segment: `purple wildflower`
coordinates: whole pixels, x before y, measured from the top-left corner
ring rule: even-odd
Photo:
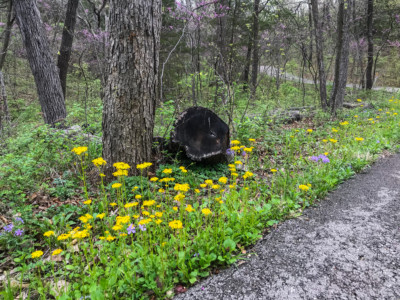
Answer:
[[[226,150],[226,154],[229,156],[233,156],[235,152],[229,148],[229,149]]]
[[[192,256],[195,257],[199,256],[199,253],[196,253]]]
[[[325,156],[321,158],[321,161],[324,163],[329,163],[330,161],[328,157]]]
[[[22,236],[24,232],[23,229],[18,229],[14,232],[14,236]]]
[[[132,223],[131,225],[130,223],[130,225],[127,229],[128,234],[130,235],[131,234],[135,234],[136,232],[135,228]]]
[[[243,151],[241,154],[244,158],[246,156],[246,152]]]
[[[146,226],[144,225],[139,224],[139,229],[142,231],[146,231]]]
[[[377,140],[377,143],[380,143],[380,140]]]
[[[318,162],[319,158],[320,157],[315,156],[311,156],[310,160],[317,162]]]
[[[21,223],[24,223],[23,219],[20,217],[16,217],[15,220]]]
[[[11,224],[4,226],[4,230],[7,232],[11,232],[13,229],[14,226],[11,222]]]

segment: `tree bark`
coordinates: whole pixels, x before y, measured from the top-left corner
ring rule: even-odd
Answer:
[[[216,30],[216,43],[218,51],[216,62],[216,70],[219,75],[223,78],[226,83],[228,79],[227,64],[228,64],[227,37],[227,17],[224,10],[220,9],[221,5],[223,7],[227,6],[227,0],[222,0],[215,3],[215,13],[219,14],[225,14],[222,16],[217,17],[217,22],[218,22]]]
[[[108,77],[105,89],[103,116],[103,156],[107,163],[106,175],[110,176],[113,163],[121,161],[130,164],[132,174],[138,174],[135,164],[151,161],[155,106],[158,95],[157,94],[161,23],[161,0],[110,0],[109,25],[110,30],[109,41],[109,54]]]
[[[349,29],[349,25],[351,18],[351,2],[354,0],[339,0],[339,7],[337,21],[337,33],[338,31],[337,39],[336,50],[335,71],[335,77],[330,99],[331,113],[335,115],[337,109],[342,107],[345,94],[346,90],[347,76],[349,55],[349,44],[350,38]]]
[[[68,0],[66,16],[63,29],[62,38],[58,59],[57,66],[59,69],[59,73],[61,84],[62,90],[65,99],[66,93],[66,87],[67,75],[72,48],[73,41],[77,10],[79,4],[79,0]]]
[[[58,71],[51,55],[48,41],[44,31],[44,27],[40,15],[39,11],[34,0],[14,0],[14,9],[17,22],[19,26],[22,38],[27,54],[28,59],[35,81],[44,120],[46,124],[53,124],[57,122],[61,122],[65,119],[67,114]]]
[[[367,40],[368,44],[367,57],[366,80],[366,89],[368,90],[372,89],[373,83],[373,75],[374,53],[373,32],[373,0],[368,0],[367,5]]]
[[[11,35],[12,27],[14,20],[12,16],[12,1],[9,1],[7,9],[7,19],[6,28],[4,32],[4,37],[3,46],[0,55],[0,71],[2,70],[4,65],[7,52],[10,40]]]
[[[321,22],[319,21],[318,0],[311,0],[313,21],[314,21],[314,28],[313,28],[316,45],[317,58],[319,78],[320,87],[319,88],[320,92],[320,96],[321,106],[324,110],[328,107],[327,98],[326,85],[326,81],[324,61],[323,50],[323,44],[322,31]]]
[[[253,22],[253,52],[252,71],[251,84],[252,90],[252,95],[254,96],[256,92],[258,75],[259,61],[259,8],[260,0],[256,0],[254,1]]]

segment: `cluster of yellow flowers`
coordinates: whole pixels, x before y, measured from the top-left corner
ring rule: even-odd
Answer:
[[[80,155],[88,150],[88,147],[76,147],[72,149],[71,152],[74,152],[75,154]]]

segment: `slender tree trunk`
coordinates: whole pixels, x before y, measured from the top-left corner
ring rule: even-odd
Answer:
[[[367,5],[367,35],[368,47],[367,58],[366,79],[366,89],[369,89],[368,90],[372,89],[373,83],[373,75],[374,53],[373,32],[373,0],[368,0]]]
[[[227,18],[225,10],[220,9],[220,6],[225,7],[227,4],[227,0],[221,0],[215,3],[215,12],[218,14],[224,14],[223,16],[219,16],[217,19],[218,24],[216,30],[216,44],[218,49],[218,53],[216,61],[216,70],[219,75],[223,78],[226,83],[228,79],[227,72],[228,57],[227,54],[228,53],[227,48]]]
[[[346,90],[347,76],[349,55],[349,42],[350,40],[349,25],[351,18],[351,2],[354,0],[339,0],[339,6],[337,22],[337,30],[338,32],[336,49],[335,72],[335,77],[330,100],[331,112],[335,115],[337,109],[342,107],[345,94]]]
[[[8,108],[7,95],[4,80],[3,74],[0,68],[0,131],[3,129],[4,123],[8,123],[10,122],[10,118]]]
[[[151,155],[155,108],[157,98],[158,74],[161,26],[161,0],[110,0],[110,11],[109,26],[110,30],[109,43],[109,56],[108,77],[105,89],[103,116],[103,156],[107,163],[106,175],[110,176],[113,163],[121,161],[131,165],[132,174],[139,174],[135,164],[152,161]]]
[[[246,91],[249,83],[249,78],[251,61],[252,47],[252,36],[250,33],[249,38],[247,48],[245,66],[244,64],[243,77],[243,83],[245,83],[244,88],[243,86],[244,91]]]
[[[12,1],[9,1],[7,11],[7,22],[6,27],[4,33],[4,38],[3,45],[2,49],[0,53],[0,71],[2,70],[4,65],[7,52],[10,40],[12,28],[14,21],[12,14]]]
[[[28,59],[35,81],[44,120],[46,124],[53,124],[57,122],[62,122],[66,117],[66,109],[58,71],[51,54],[49,45],[39,11],[34,0],[14,0],[13,4],[17,22],[19,26],[23,42],[27,53]]]
[[[252,84],[252,92],[253,96],[254,96],[256,92],[258,75],[259,61],[259,8],[260,0],[254,0],[253,23],[253,51],[252,72],[252,76],[251,80]]]
[[[313,20],[314,20],[314,28],[313,28],[316,45],[317,58],[319,78],[320,88],[319,86],[320,95],[320,99],[321,107],[325,110],[328,106],[327,100],[326,83],[325,68],[324,63],[323,48],[323,44],[322,31],[321,22],[319,21],[318,0],[311,0]]]
[[[77,9],[79,4],[79,0],[68,0],[66,16],[63,29],[62,38],[58,59],[57,66],[59,69],[59,73],[61,84],[62,90],[65,99],[66,92],[66,88],[67,74],[69,65],[69,61],[72,49],[73,40],[76,21]]]

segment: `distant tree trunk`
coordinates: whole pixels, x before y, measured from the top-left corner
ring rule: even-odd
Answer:
[[[351,2],[354,0],[339,0],[339,5],[337,21],[337,40],[336,49],[335,72],[335,77],[330,99],[331,113],[335,115],[337,109],[342,107],[345,94],[346,90],[347,76],[349,55],[349,44],[350,38],[349,29],[349,25],[351,18]]]
[[[10,121],[9,113],[8,108],[7,97],[4,80],[2,72],[0,68],[0,131],[3,129],[4,123],[9,123]]]
[[[373,82],[373,75],[374,53],[373,32],[373,0],[368,0],[367,5],[367,39],[368,43],[367,58],[366,79],[366,89],[370,90],[371,88],[372,90]]]
[[[258,75],[259,61],[259,36],[258,38],[259,32],[259,8],[260,0],[254,0],[253,23],[253,51],[252,72],[252,76],[251,80],[252,84],[252,95],[254,96],[256,92]]]
[[[50,124],[63,121],[66,117],[66,109],[58,71],[51,54],[49,45],[39,11],[34,0],[14,0],[13,4],[17,22],[19,26],[23,42],[24,43],[30,65],[35,81],[43,116],[45,123]]]
[[[109,26],[110,30],[109,43],[109,54],[108,77],[105,89],[103,116],[103,156],[107,163],[106,175],[110,176],[113,163],[121,161],[131,165],[132,174],[138,174],[135,164],[151,161],[151,156],[155,109],[157,94],[161,22],[161,0],[110,0],[109,7],[110,11]]]
[[[327,109],[328,105],[327,100],[326,83],[325,68],[324,63],[323,48],[323,44],[322,31],[321,22],[319,21],[318,0],[311,0],[313,20],[314,20],[314,28],[313,28],[316,45],[317,58],[319,78],[320,88],[319,87],[320,92],[320,96],[321,106],[324,110]]]
[[[77,9],[79,4],[79,0],[68,0],[66,16],[63,29],[62,38],[58,59],[57,66],[59,69],[59,73],[61,84],[62,90],[65,99],[66,92],[66,88],[67,74],[69,65],[69,61],[72,49],[73,40],[74,34],[74,30],[76,22]]]
[[[243,88],[244,90],[245,91],[246,91],[249,83],[249,78],[251,61],[252,45],[252,36],[253,35],[249,34],[248,44],[247,46],[246,59],[243,72],[243,83],[245,84]]]
[[[215,12],[221,16],[217,17],[217,22],[218,22],[216,30],[216,43],[218,51],[216,62],[216,70],[219,75],[227,82],[227,68],[228,60],[227,62],[228,57],[227,52],[228,54],[227,47],[227,18],[225,14],[227,12],[219,7],[223,7],[227,6],[227,0],[221,0],[215,3]]]
[[[6,27],[4,33],[4,38],[3,45],[2,49],[0,53],[0,71],[2,70],[4,65],[7,52],[10,40],[12,28],[14,21],[12,14],[12,1],[8,1],[7,14],[7,20]]]

